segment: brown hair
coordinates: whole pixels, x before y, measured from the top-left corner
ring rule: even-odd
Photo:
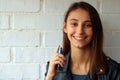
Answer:
[[[97,73],[96,71],[100,72],[98,70],[98,69],[102,69],[103,72],[105,72],[107,68],[107,61],[106,56],[103,51],[103,30],[101,21],[98,13],[94,7],[89,4],[85,2],[75,2],[77,3],[73,3],[69,8],[65,15],[64,21],[66,24],[68,16],[69,15],[71,11],[73,11],[77,9],[83,9],[87,11],[89,13],[92,24],[93,30],[93,34],[92,41],[90,43],[91,48],[92,52],[90,56],[90,61],[91,59],[90,64],[90,68],[89,73],[91,77],[91,78]],[[67,35],[63,30],[63,54],[67,54],[70,50],[70,42],[67,36]]]

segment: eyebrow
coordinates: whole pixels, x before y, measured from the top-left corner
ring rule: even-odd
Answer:
[[[70,19],[70,21],[78,21],[78,19]],[[91,22],[91,20],[86,20],[83,22]]]
[[[91,22],[91,20],[87,20],[84,22]]]
[[[70,19],[70,21],[79,21],[76,19]]]

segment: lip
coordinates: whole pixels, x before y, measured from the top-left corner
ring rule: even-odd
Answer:
[[[86,38],[86,36],[73,36],[74,39],[79,41],[87,39]]]

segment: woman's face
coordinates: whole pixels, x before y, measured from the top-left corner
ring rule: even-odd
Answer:
[[[92,24],[90,18],[89,13],[83,9],[77,9],[69,13],[66,23],[64,25],[64,32],[67,33],[68,38],[70,41],[70,43],[71,47],[84,48],[89,47],[89,44],[92,38],[93,33],[92,28]]]

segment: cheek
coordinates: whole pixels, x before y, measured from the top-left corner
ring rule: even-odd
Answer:
[[[75,31],[73,29],[69,28],[67,28],[67,35],[69,40],[71,40],[71,38]]]
[[[88,34],[92,35],[93,33],[93,31],[91,27],[90,29],[88,29],[86,30],[87,34]]]
[[[90,29],[89,34],[92,35],[93,33],[92,29],[91,31]]]
[[[93,36],[93,32],[94,31],[90,30],[89,29],[88,34],[91,38]]]
[[[75,30],[72,28],[68,28],[68,34],[70,35],[74,34]]]

